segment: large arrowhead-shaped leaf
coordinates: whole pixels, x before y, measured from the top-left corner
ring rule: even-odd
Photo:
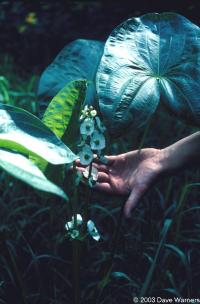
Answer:
[[[28,159],[22,155],[13,152],[7,151],[0,149],[0,167],[2,168],[10,174],[35,188],[46,192],[53,193],[67,200],[67,197],[63,190],[53,183],[47,179],[41,171]]]
[[[161,100],[179,117],[188,119],[200,124],[200,103],[199,99],[200,93],[200,29],[188,20],[182,16],[174,13],[167,13],[157,14],[153,14],[147,14],[139,18],[133,18],[126,21],[117,27],[111,34],[106,43],[104,53],[97,74],[97,91],[99,95],[99,99],[100,109],[106,120],[108,129],[114,134],[123,132],[125,128],[132,126],[137,127],[146,122],[146,121],[156,109],[160,100]]]
[[[36,117],[28,112],[19,108],[14,107],[6,105],[0,104],[0,146],[5,148],[15,150],[21,153],[29,155],[38,155],[49,162],[53,164],[59,164],[70,163],[74,161],[77,157],[59,138]]]
[[[74,41],[62,49],[55,59],[47,68],[43,73],[40,79],[38,90],[38,94],[40,105],[41,112],[44,112],[50,100],[68,83],[75,80],[84,79],[90,81],[87,89],[87,93],[85,102],[88,104],[91,104],[96,95],[96,90],[93,81],[96,75],[96,71],[103,52],[104,43],[99,41],[79,39]]]

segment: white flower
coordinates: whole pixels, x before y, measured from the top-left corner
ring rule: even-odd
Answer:
[[[79,237],[80,233],[79,229],[78,231],[79,225],[80,227],[83,223],[83,220],[81,215],[79,214],[76,215],[77,222],[77,226],[75,228],[75,221],[74,216],[72,216],[72,220],[67,222],[65,226],[65,227],[69,234],[72,239],[75,239]],[[88,220],[87,225],[87,229],[89,234],[91,235],[94,240],[99,241],[100,237],[100,236],[96,227],[93,221],[92,220]]]
[[[80,132],[82,135],[86,135],[88,136],[92,134],[94,130],[94,122],[92,118],[86,118],[81,124],[80,128]]]
[[[94,167],[92,167],[91,174],[92,179],[95,181],[97,181],[98,177],[98,170]],[[86,167],[83,173],[83,176],[88,179],[89,175],[89,167],[90,166]]]
[[[70,235],[72,239],[75,239],[79,237],[79,231],[75,229],[74,229],[68,233],[70,234]]]
[[[96,110],[92,110],[90,113],[91,116],[94,117],[97,115],[97,111]]]
[[[93,159],[93,153],[89,145],[85,145],[82,150],[83,151],[80,151],[78,155],[79,155],[80,161],[82,165],[89,165]]]
[[[100,237],[100,235],[93,221],[92,220],[88,220],[87,225],[88,232],[92,237],[94,240],[99,241]]]
[[[95,117],[95,118],[97,126],[100,132],[103,133],[105,132],[106,128],[103,124],[98,116]]]
[[[104,135],[100,133],[97,131],[95,131],[92,136],[91,138],[90,145],[92,150],[101,150],[105,148],[105,139]]]
[[[71,230],[73,228],[74,224],[70,221],[68,221],[65,225],[66,230]]]
[[[89,109],[87,104],[81,112],[80,120],[81,120],[87,117],[89,112]]]
[[[82,224],[83,222],[82,216],[79,214],[76,215],[77,224],[78,226]],[[75,219],[74,221],[74,216],[72,216],[72,220],[74,223]]]
[[[74,216],[72,216],[72,220],[67,222],[65,226],[66,230],[70,230],[74,228],[75,224],[75,220]],[[77,214],[76,217],[77,226],[80,226],[83,222],[82,216],[79,214]]]

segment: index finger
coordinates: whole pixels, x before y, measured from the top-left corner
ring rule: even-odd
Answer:
[[[107,163],[106,165],[112,165],[113,163],[117,158],[117,156],[112,156],[114,155],[106,156],[105,154],[104,158],[106,159]],[[95,154],[94,161],[94,162],[102,164],[101,158],[100,160]]]

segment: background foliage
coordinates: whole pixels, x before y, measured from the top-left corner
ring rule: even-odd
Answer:
[[[106,285],[105,290],[98,303],[132,303],[132,296],[137,296],[144,291],[146,296],[169,296],[200,297],[199,287],[200,273],[199,257],[200,229],[199,185],[200,173],[198,167],[196,170],[183,172],[159,182],[144,198],[129,221],[123,222],[114,263],[112,278]],[[137,4],[108,1],[64,1],[54,2],[48,1],[0,1],[0,40],[1,44],[0,71],[0,98],[6,96],[8,104],[20,106],[38,115],[36,91],[39,75],[42,70],[67,43],[78,38],[85,38],[105,40],[113,28],[127,18],[151,11],[177,11],[199,25],[198,11],[200,4],[196,1],[165,2],[160,8],[160,1],[141,1]],[[43,197],[29,187],[2,172],[0,192],[0,303],[23,303],[54,304],[71,303],[71,243],[66,237],[64,227],[67,212],[65,203],[54,197]],[[92,299],[94,287],[101,277],[100,268],[108,256],[121,205],[125,198],[107,196],[93,192],[91,211],[104,240],[97,244],[89,240],[87,246],[82,248],[81,282],[83,303],[95,303]],[[107,152],[115,154],[137,148],[141,145],[148,147],[164,147],[196,130],[184,124],[159,109],[146,129],[142,129],[111,143]],[[173,221],[166,236],[163,229],[165,220],[169,218]],[[69,196],[71,180],[67,180],[65,185]],[[149,270],[153,271],[149,281]],[[82,185],[82,194],[86,190]],[[80,209],[84,202],[80,200]],[[2,79],[7,83],[2,86]]]

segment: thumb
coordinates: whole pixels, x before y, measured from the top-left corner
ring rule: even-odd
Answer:
[[[135,186],[131,192],[128,198],[128,199],[125,204],[124,213],[125,217],[130,218],[131,214],[131,212],[136,206],[139,201],[146,191],[147,189],[147,187],[137,187]]]

